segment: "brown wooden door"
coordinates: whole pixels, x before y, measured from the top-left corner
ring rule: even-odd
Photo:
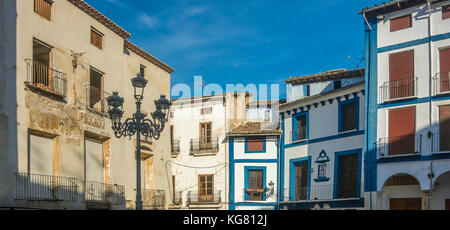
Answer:
[[[390,201],[390,210],[422,210],[422,202],[421,198],[391,198]]]
[[[176,184],[175,175],[173,175],[172,178],[173,193],[172,196],[173,194],[173,200],[174,202],[176,198],[175,194],[176,196]]]
[[[248,190],[249,196],[249,200],[255,201],[259,201],[263,200],[263,174],[263,170],[250,170],[248,171],[249,175],[249,186]]]
[[[447,106],[440,106],[439,109],[439,121],[440,133],[439,137],[440,145],[439,144],[440,151],[450,151],[450,105],[445,105]]]
[[[450,90],[450,48],[445,48],[447,49],[441,49],[439,50],[440,56],[440,92],[445,92]]]
[[[450,199],[446,199],[445,202],[445,210],[450,210]]]
[[[198,190],[199,188],[198,196],[198,200],[201,202],[212,202],[214,199],[214,182],[213,175],[211,174],[209,175],[199,175],[199,185]]]
[[[357,184],[358,176],[358,154],[352,154],[350,155],[344,155],[339,157],[339,183],[338,198],[353,198],[357,197],[357,190],[358,182]]]
[[[389,138],[388,143],[388,155],[397,155],[415,153],[415,107],[407,107],[409,108],[404,108],[392,110],[389,111],[389,127],[388,134]]]
[[[306,200],[307,198],[307,192],[308,176],[308,172],[309,166],[307,160],[302,162],[295,165],[295,200]]]
[[[415,95],[414,94],[414,50],[410,50],[408,51],[391,54],[389,56],[389,79],[390,83],[389,85],[390,99],[401,98]]]

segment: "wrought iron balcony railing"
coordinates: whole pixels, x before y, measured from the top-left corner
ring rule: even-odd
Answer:
[[[195,192],[189,191],[187,195],[187,203],[190,204],[212,203],[221,203],[221,191],[216,191],[210,194],[202,193]]]
[[[178,140],[173,140],[171,144],[171,155],[174,156],[178,156],[180,152],[180,141]]]
[[[446,93],[450,93],[450,72],[441,72],[443,73],[439,73],[432,79],[433,89],[433,95],[436,95]]]
[[[394,100],[412,97],[416,97],[417,95],[418,83],[418,78],[416,77],[412,77],[408,78],[385,82],[379,89],[379,93],[380,103],[383,103],[390,100]]]
[[[100,88],[90,85],[88,85],[86,89],[86,106],[92,110],[102,113],[107,113],[107,111],[108,107],[106,98],[110,96],[111,96],[111,94],[100,89]]]
[[[27,79],[26,83],[33,86],[56,95],[63,98],[66,97],[67,87],[66,77],[65,73],[55,70],[35,60],[31,59],[25,59],[27,66]]]
[[[181,205],[182,203],[182,191],[178,191],[180,192],[175,192],[173,199],[172,204],[177,205]]]
[[[363,197],[364,190],[364,186],[363,182],[348,185],[328,183],[326,184],[316,184],[309,186],[303,186],[296,188],[288,188],[284,189],[284,194],[285,200],[294,201],[318,201],[342,199],[352,199],[359,198]]]
[[[380,138],[376,144],[379,158],[384,158],[388,157],[415,154],[420,154],[422,150],[422,134],[417,134],[413,135],[400,136],[392,137]]]
[[[144,204],[145,207],[158,208],[164,208],[165,204],[165,191],[163,190],[146,189],[142,190],[142,196]]]
[[[431,138],[432,143],[431,148],[431,152],[434,153],[450,152],[450,130],[449,132],[441,133],[433,133],[432,137]]]
[[[74,202],[78,200],[78,186],[75,178],[35,174],[25,173],[16,173],[16,200],[41,201],[63,201]]]
[[[125,189],[123,185],[112,184],[100,183],[101,182],[85,181],[85,201],[87,202],[110,203],[108,204],[118,205],[125,204]]]
[[[206,140],[198,139],[191,139],[190,144],[190,149],[191,153],[211,153],[218,152],[219,150],[219,138],[217,137],[213,137],[211,138],[206,138]]]

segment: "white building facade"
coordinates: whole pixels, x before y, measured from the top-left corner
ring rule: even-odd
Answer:
[[[365,27],[366,59],[366,108],[366,143],[367,171],[371,173],[366,174],[367,190],[374,194],[371,209],[450,209],[450,84],[450,1],[396,1],[365,9],[360,12],[364,16]]]
[[[305,92],[302,97],[293,99],[288,97],[288,102],[280,106],[281,126],[283,133],[281,141],[279,195],[280,209],[340,209],[344,208],[359,209],[366,209],[368,199],[364,190],[364,104],[365,98],[363,77],[364,69],[356,70],[341,70],[300,77],[291,78],[285,81],[295,88],[304,88],[297,86],[310,85],[314,88],[317,83],[322,86],[333,85],[330,90],[317,90],[315,96]],[[340,85],[335,81],[348,82],[353,82],[352,84]]]

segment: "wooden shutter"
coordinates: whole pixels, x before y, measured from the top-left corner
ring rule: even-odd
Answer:
[[[410,154],[415,152],[415,107],[407,107],[409,108],[404,108],[392,110],[389,110],[389,126],[388,130],[389,134],[388,147],[389,151],[388,155]]]
[[[357,184],[358,174],[358,154],[353,154],[349,155],[344,155],[339,157],[339,189],[338,198],[353,198],[357,197],[357,188],[358,182]]]
[[[247,152],[260,152],[264,151],[264,142],[265,138],[260,137],[258,138],[248,138],[247,141]]]
[[[297,140],[303,140],[307,138],[306,136],[307,132],[307,128],[306,115],[304,115],[296,117],[297,121]]]
[[[103,35],[92,28],[91,31],[91,44],[95,46],[100,49],[102,49],[102,39]]]
[[[447,106],[440,106],[439,109],[439,119],[440,137],[439,139],[440,145],[439,147],[440,151],[450,151],[450,105],[445,105]]]
[[[450,210],[450,199],[446,199],[445,202],[445,210]]]
[[[450,91],[450,48],[445,48],[447,49],[441,49],[439,50],[440,58],[440,92],[443,92]]]
[[[53,1],[49,0],[34,0],[34,10],[37,14],[50,21],[51,19],[51,10]]]
[[[421,198],[390,198],[390,210],[421,210],[422,208],[422,202]]]
[[[104,183],[104,168],[103,147],[102,143],[101,143],[94,141],[89,140],[85,140],[85,154],[86,176],[86,180],[89,181]]]
[[[450,18],[450,5],[444,5],[446,6],[442,6],[442,19],[445,19]]]
[[[29,156],[30,172],[34,174],[48,175],[52,176],[54,167],[53,168],[54,162],[54,140],[46,137],[35,135],[30,134],[29,139],[29,152],[30,150]]]
[[[411,27],[412,23],[412,18],[410,13],[409,15],[407,15],[395,18],[390,20],[390,32],[392,32],[400,30]]]
[[[306,200],[307,198],[307,192],[308,176],[308,172],[309,166],[307,160],[302,162],[295,165],[295,200]]]
[[[414,95],[414,50],[411,50],[402,52],[389,55],[389,79],[390,83],[389,87],[390,95],[390,99],[406,97]]]
[[[201,144],[210,143],[211,143],[211,129],[212,123],[201,123],[200,126],[200,131],[201,137],[200,135],[201,143]]]
[[[357,122],[356,113],[356,103],[354,102],[350,103],[347,103],[342,105],[342,130],[340,131],[346,131],[355,130],[356,128],[356,120]]]
[[[249,170],[248,172],[249,182],[249,186],[248,190],[249,194],[249,200],[262,200],[263,198],[263,170]]]
[[[201,201],[207,202],[213,200],[213,192],[214,184],[213,175],[211,174],[207,175],[199,175],[199,187],[198,200]]]

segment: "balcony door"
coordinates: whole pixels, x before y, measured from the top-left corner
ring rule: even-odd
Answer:
[[[307,198],[307,194],[308,174],[308,170],[309,168],[308,161],[304,161],[297,163],[294,165],[295,169],[295,200],[306,200]]]
[[[98,111],[104,111],[102,100],[103,98],[103,73],[91,67],[90,70],[90,90],[89,107]]]
[[[85,163],[86,171],[85,180],[88,181],[100,183],[104,183],[104,166],[103,149],[103,145],[101,142],[89,139],[85,139]]]
[[[447,106],[440,106],[439,109],[439,126],[440,130],[439,139],[440,144],[439,145],[439,150],[442,151],[450,151],[450,105],[445,105]]]
[[[36,174],[49,176],[53,176],[54,172],[54,153],[55,143],[53,139],[47,137],[31,134],[29,134],[29,172],[32,174]]]
[[[358,197],[357,190],[358,192],[358,154],[349,154],[345,155],[339,156],[339,165],[338,178],[339,180],[338,187],[339,185],[337,198],[354,198]]]
[[[199,183],[198,184],[198,201],[201,202],[212,202],[214,199],[214,178],[213,174],[209,174],[207,175],[199,175],[198,178]]]
[[[415,107],[407,107],[409,108],[404,108],[392,110],[389,111],[388,137],[388,155],[398,155],[415,153]]]
[[[51,63],[51,53],[52,47],[44,43],[34,39],[33,42],[33,84],[41,88],[50,90],[52,86],[52,76],[50,71]]]
[[[263,183],[263,170],[249,170],[248,173],[249,186],[248,191],[248,199],[252,201],[262,201],[263,199],[264,186]]]
[[[391,54],[389,56],[389,98],[392,99],[414,96],[414,50],[410,50],[402,52]]]
[[[210,149],[212,146],[212,141],[211,143],[212,137],[212,122],[207,122],[205,123],[200,123],[200,149]]]
[[[444,48],[446,49],[441,49],[439,50],[440,58],[440,75],[439,73],[440,79],[440,92],[445,92],[450,91],[450,48]]]

